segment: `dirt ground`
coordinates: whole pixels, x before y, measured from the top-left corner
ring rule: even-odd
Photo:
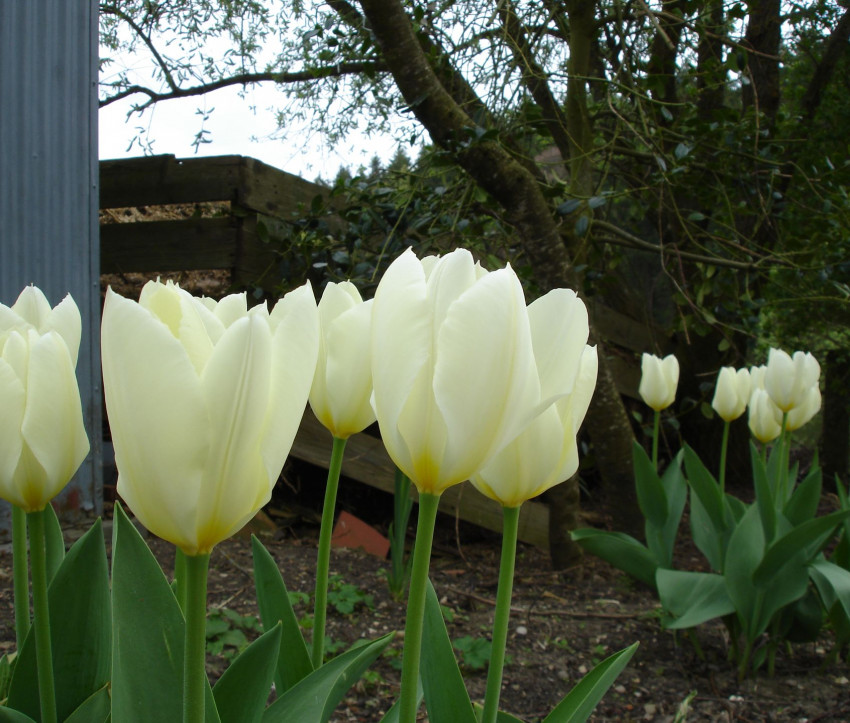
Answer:
[[[547,553],[521,544],[519,551],[501,708],[529,722],[541,720],[596,661],[639,640],[641,647],[594,714],[593,721],[810,721],[850,721],[850,666],[841,662],[824,669],[821,665],[832,644],[828,635],[816,644],[794,646],[792,654],[779,654],[775,676],[762,674],[739,685],[726,658],[726,645],[721,624],[700,627],[698,637],[705,659],[700,659],[688,639],[660,629],[657,603],[651,594],[602,561],[587,557],[582,567],[564,575],[551,571]],[[482,701],[485,686],[487,643],[494,607],[498,568],[499,536],[443,516],[438,519],[431,575],[439,597],[449,611],[448,634],[455,643],[472,699]],[[357,640],[403,630],[405,604],[391,598],[384,576],[388,561],[358,550],[334,548],[331,560],[331,602],[327,618],[331,649],[341,651]],[[290,591],[298,594],[297,615],[311,616],[321,485],[312,484],[314,473],[287,465],[287,480],[266,510],[265,523],[252,525],[277,561]],[[240,645],[257,635],[249,539],[241,534],[213,550],[209,583],[210,625],[208,671],[214,681]],[[332,719],[339,722],[376,722],[398,694],[401,642],[400,635],[349,694]],[[390,496],[343,480],[338,507],[357,515],[384,533],[392,515]],[[10,550],[0,548],[0,637],[4,651],[14,644]],[[149,535],[148,542],[168,575],[174,563],[170,546]],[[83,530],[69,530],[70,539]]]

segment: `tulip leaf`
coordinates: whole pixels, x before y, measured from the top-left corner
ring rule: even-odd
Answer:
[[[642,446],[634,441],[633,446],[633,464],[638,504],[647,522],[657,529],[664,528],[668,515],[668,498],[661,479],[658,475],[655,468]]]
[[[63,723],[105,723],[110,719],[111,711],[111,700],[108,686],[105,686],[97,691],[79,706]]]
[[[281,628],[279,623],[250,644],[230,665],[212,689],[219,715],[225,721],[238,721],[242,723],[260,723],[272,685],[280,648]]]
[[[847,619],[850,620],[850,571],[825,560],[818,560],[810,565],[810,574],[824,601],[825,607],[829,610],[836,604],[840,604]]]
[[[64,538],[60,522],[52,505],[48,504],[45,508],[44,513],[44,527],[45,535],[47,575],[48,583],[52,580],[63,560],[66,552]]]
[[[825,516],[812,519],[792,529],[771,545],[753,575],[753,582],[759,586],[767,584],[781,573],[782,569],[800,555],[807,562],[812,559],[827,543],[839,525],[850,516],[850,510],[835,512]]]
[[[693,627],[709,620],[735,612],[735,608],[728,594],[723,576],[716,574],[659,569],[657,573],[657,583],[660,601],[665,611],[674,616],[673,620],[664,624],[667,629],[681,629]]]
[[[97,520],[92,526],[71,548],[60,564],[48,589],[48,597],[57,711],[59,720],[64,720],[90,696],[108,683],[111,669],[111,622],[108,568],[101,521]],[[8,706],[36,718],[40,718],[34,633],[31,628],[17,659],[8,697]]]
[[[718,572],[722,572],[725,553],[723,537],[714,527],[710,516],[700,497],[692,488],[690,502],[690,524],[691,532],[694,543],[708,561],[712,569]]]
[[[184,621],[179,605],[157,561],[120,505],[116,504],[114,510],[112,583],[113,635],[112,720],[123,723],[147,723],[151,721],[182,721]],[[206,723],[219,723],[212,694],[207,683]]]
[[[776,535],[777,517],[776,485],[779,477],[772,476],[760,457],[755,445],[751,444],[750,448],[751,452],[752,467],[756,497],[756,502],[761,518],[764,533],[768,542],[772,541]]]
[[[394,633],[390,633],[373,641],[356,646],[326,663],[292,687],[266,709],[262,719],[263,723],[326,723],[346,693],[368,667],[392,640]]]
[[[597,665],[588,673],[579,682],[544,720],[543,723],[580,723],[587,720],[599,702],[625,667],[637,649],[639,643],[634,643],[629,647],[610,656]]]
[[[496,723],[525,723],[523,720],[503,711],[497,711]],[[475,712],[476,721],[482,720],[484,708],[481,704],[473,703],[473,707]]]
[[[0,723],[36,723],[34,719],[25,714],[10,708],[4,707],[0,707]]]
[[[258,606],[264,630],[269,631],[281,622],[281,637],[274,679],[278,697],[313,671],[313,665],[284,582],[276,562],[257,537],[252,536],[252,547],[255,584]]]
[[[711,474],[705,467],[694,450],[686,445],[684,452],[684,461],[689,485],[700,501],[712,524],[716,534],[721,534],[727,527],[727,522],[724,512],[724,502],[722,493],[719,485]]]
[[[655,584],[655,575],[658,564],[653,554],[634,538],[624,533],[603,531],[591,528],[580,528],[571,533],[572,539],[589,552],[601,558],[640,581],[654,588]]]
[[[426,596],[420,671],[429,721],[433,723],[476,723],[476,717],[445,626],[438,598],[431,582],[428,580]]]
[[[797,487],[783,509],[783,514],[795,527],[815,517],[821,497],[822,479],[819,467],[814,467]]]

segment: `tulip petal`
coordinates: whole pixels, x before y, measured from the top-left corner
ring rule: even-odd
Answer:
[[[25,287],[12,307],[12,311],[37,330],[41,330],[44,323],[51,310],[50,304],[43,292],[37,287],[30,285]]]
[[[42,509],[70,480],[88,453],[89,444],[84,426],[80,396],[70,354],[63,338],[54,331],[40,336],[31,329],[26,408],[21,427],[21,435],[45,474],[40,489],[33,490],[29,498],[30,509]]]
[[[319,341],[318,311],[311,286],[307,283],[289,293],[276,304],[269,317],[273,332],[272,339],[272,360],[270,402],[267,423],[268,427],[263,439],[261,452],[268,476],[272,483],[276,482],[293,442],[303,416],[316,367]]]
[[[215,315],[225,327],[229,327],[233,323],[242,318],[247,314],[247,298],[245,293],[229,294],[221,299],[217,304],[215,308]]]
[[[450,307],[464,292],[475,284],[477,278],[473,256],[465,249],[459,249],[438,259],[428,275],[427,280],[426,291],[433,311],[432,322],[435,333],[441,327]]]
[[[531,333],[521,284],[510,267],[487,274],[451,305],[439,334],[434,372],[434,395],[447,429],[448,441],[441,472],[446,485],[465,480],[484,464],[508,441],[517,435],[538,411],[540,388],[531,342]]]
[[[26,391],[19,377],[5,359],[0,358],[0,407],[3,411],[0,415],[0,489],[4,498],[18,505],[16,500],[11,499],[12,491],[12,482],[22,448],[21,428],[26,402]]]
[[[271,377],[271,334],[268,324],[258,316],[244,316],[231,323],[219,341],[203,372],[201,386],[209,416],[211,445],[201,492],[197,501],[197,552],[207,552],[217,543],[229,536],[235,523],[248,519],[269,497],[276,477],[270,481],[262,462],[259,446],[268,408]]]
[[[571,392],[589,333],[588,313],[585,305],[571,289],[554,289],[528,306],[528,314],[531,327],[533,349],[541,384],[541,398],[550,402],[558,396]]]
[[[345,438],[360,431],[376,420],[370,404],[372,389],[372,377],[370,347],[372,301],[367,301],[350,308],[335,319],[327,331],[324,385],[326,390],[334,390],[335,394],[326,392],[329,417],[335,423],[332,431],[336,437]]]
[[[104,307],[101,338],[105,397],[119,473],[118,492],[144,525],[155,534],[181,547],[192,546],[196,503],[200,492],[202,475],[210,450],[208,431],[209,424],[198,377],[183,347],[165,325],[144,308],[108,290]]]
[[[82,328],[80,311],[70,294],[67,294],[63,300],[47,314],[42,327],[38,330],[43,333],[51,330],[55,331],[62,337],[66,344],[71,357],[73,367],[76,367],[81,337]]]
[[[423,367],[432,365],[432,312],[426,300],[426,283],[424,267],[409,248],[395,260],[386,271],[376,292],[372,315],[371,355],[374,388],[373,403],[376,414],[381,424],[381,434],[388,452],[395,463],[410,477],[412,460],[409,448],[398,428],[398,421],[406,401]]]

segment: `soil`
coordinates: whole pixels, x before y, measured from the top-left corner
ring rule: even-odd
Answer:
[[[540,721],[596,662],[638,640],[641,644],[632,661],[597,708],[591,721],[850,721],[850,666],[844,661],[821,667],[832,645],[829,634],[816,644],[795,645],[790,654],[780,652],[774,676],[763,673],[740,684],[726,659],[727,647],[721,624],[702,625],[696,634],[704,659],[699,657],[691,640],[661,629],[654,595],[602,561],[588,556],[580,567],[565,574],[552,571],[547,553],[520,543],[518,556],[501,707],[526,721]],[[450,638],[471,649],[473,653],[458,653],[472,700],[482,702],[487,671],[474,652],[488,637],[495,603],[500,536],[441,515],[438,519],[431,570],[434,585],[451,618],[447,622]],[[268,507],[251,525],[277,561],[290,591],[303,594],[295,609],[299,616],[311,616],[320,502],[323,485],[314,483],[320,472],[300,463],[288,463],[283,484]],[[332,587],[341,594],[328,611],[328,636],[340,652],[361,638],[372,639],[391,631],[403,631],[405,604],[392,598],[384,577],[388,561],[357,549],[333,548],[331,562]],[[249,539],[242,533],[213,549],[209,582],[209,604],[214,616],[228,620],[225,634],[212,638],[224,651],[208,658],[208,676],[215,681],[242,640],[256,637],[252,616],[256,615]],[[402,639],[400,634],[362,680],[356,683],[333,717],[335,722],[377,722],[398,693]],[[385,534],[392,512],[390,496],[343,479],[338,507],[359,516]],[[0,638],[3,651],[14,646],[11,580],[11,553],[7,546],[0,550]],[[169,576],[174,565],[171,546],[150,535],[147,542]],[[69,541],[84,530],[70,529]],[[346,602],[355,606],[352,612],[345,612]]]

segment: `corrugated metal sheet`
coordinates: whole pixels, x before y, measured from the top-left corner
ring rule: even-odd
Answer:
[[[101,392],[98,331],[100,311],[97,205],[97,4],[91,0],[0,0],[0,300],[10,305],[24,286],[32,282],[41,288],[54,304],[70,291],[83,315],[83,334],[77,371],[92,452],[58,502],[66,518],[80,512],[102,512],[101,437]],[[10,528],[8,507],[0,511],[0,539]]]

